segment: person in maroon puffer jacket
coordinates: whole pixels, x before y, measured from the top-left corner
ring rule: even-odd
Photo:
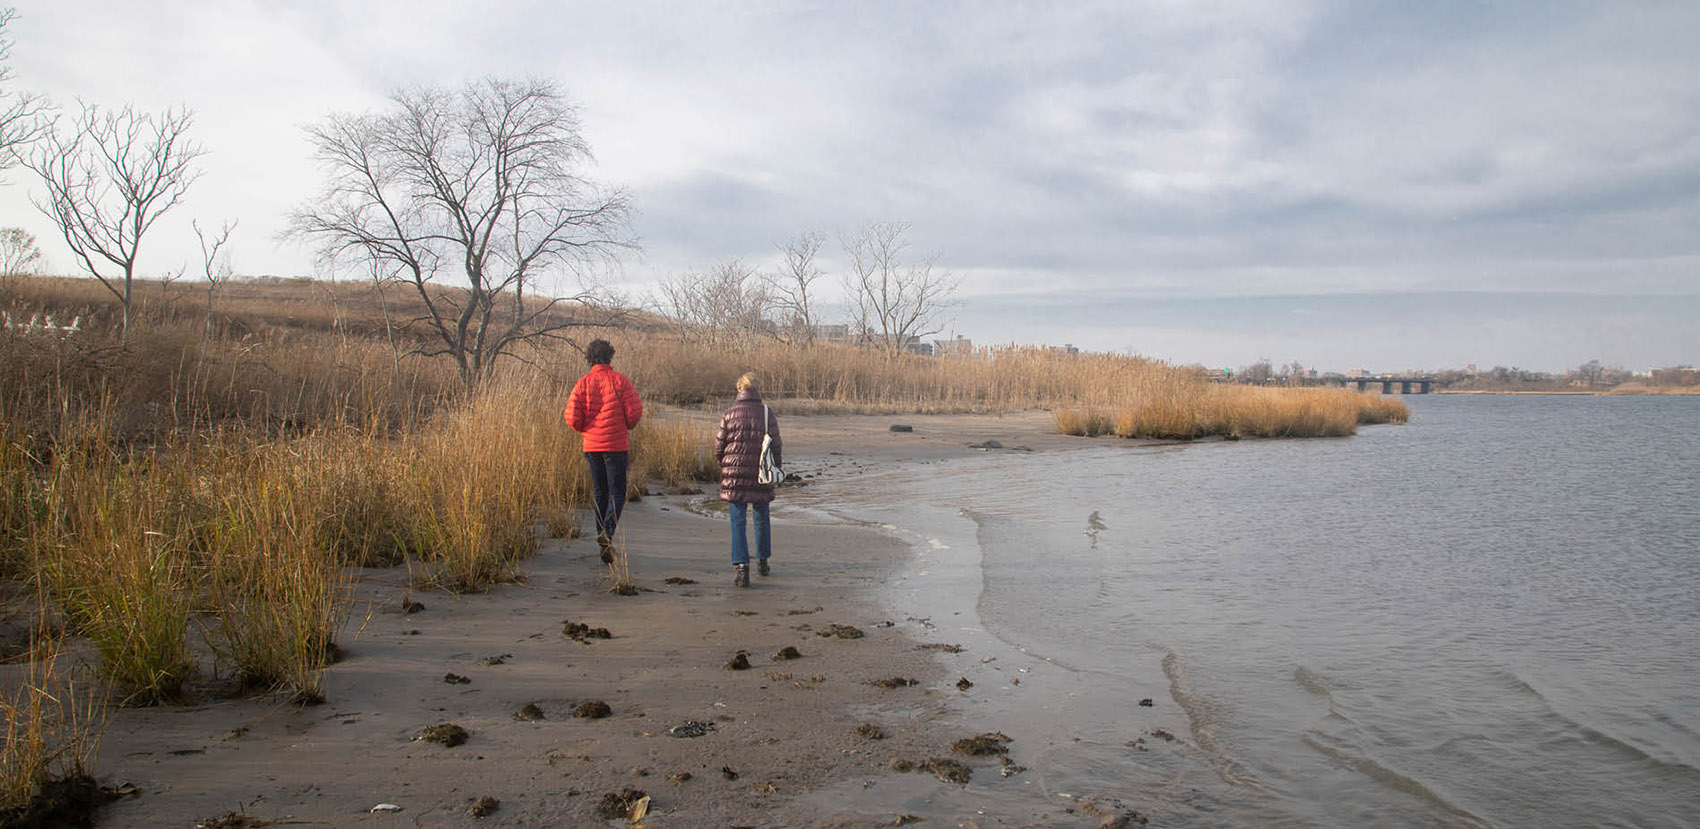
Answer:
[[[590,469],[601,558],[605,564],[613,561],[612,548],[618,523],[626,498],[629,447],[628,431],[638,425],[643,413],[642,405],[634,386],[627,377],[611,369],[614,349],[606,340],[596,339],[586,347],[586,357],[592,368],[575,383],[563,416],[572,429],[583,434],[583,451]]]
[[[755,542],[758,573],[764,577],[770,575],[771,535],[769,506],[774,498],[774,486],[758,482],[761,449],[764,435],[771,435],[775,461],[782,463],[782,447],[777,418],[763,402],[754,374],[745,374],[737,380],[737,400],[722,416],[715,439],[714,453],[721,470],[720,498],[728,502],[731,525],[731,549],[735,586],[748,588],[750,549],[746,539],[745,516],[753,506]]]

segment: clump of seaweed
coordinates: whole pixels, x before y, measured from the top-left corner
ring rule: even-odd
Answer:
[[[422,741],[436,743],[449,747],[460,746],[468,741],[470,734],[465,728],[453,723],[443,723],[425,728],[418,739]]]
[[[954,742],[951,748],[954,753],[969,756],[989,756],[1006,754],[1008,750],[1007,745],[1012,739],[999,731],[995,733],[983,733],[970,738],[961,739]]]
[[[578,718],[598,719],[607,717],[612,715],[612,710],[607,702],[599,700],[590,700],[580,704],[573,709],[572,716]]]
[[[587,644],[590,639],[612,639],[611,634],[606,627],[592,627],[584,623],[577,623],[570,620],[563,620],[563,634],[576,641]]]

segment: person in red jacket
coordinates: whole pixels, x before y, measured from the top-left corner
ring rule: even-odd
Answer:
[[[770,574],[771,537],[769,504],[774,500],[774,486],[758,481],[763,438],[769,436],[775,461],[782,463],[782,447],[777,418],[763,402],[756,377],[746,373],[737,382],[736,401],[723,415],[718,427],[714,445],[714,455],[721,469],[720,498],[728,502],[731,525],[731,550],[735,587],[748,587],[750,550],[746,535],[746,513],[752,511],[758,572],[762,577]]]
[[[612,562],[612,544],[626,498],[629,444],[628,431],[637,426],[642,416],[642,404],[633,384],[627,377],[613,370],[610,364],[615,352],[610,343],[599,338],[589,343],[585,353],[591,369],[575,383],[563,416],[570,427],[583,435],[583,451],[590,468],[601,557],[604,563]]]

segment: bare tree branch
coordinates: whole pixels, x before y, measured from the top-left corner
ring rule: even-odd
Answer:
[[[486,79],[455,90],[416,87],[395,92],[385,112],[332,116],[308,132],[328,177],[320,197],[294,212],[290,234],[314,241],[327,261],[349,260],[407,281],[425,304],[424,322],[440,344],[417,353],[452,356],[465,383],[472,385],[518,347],[572,325],[557,312],[563,304],[589,305],[590,293],[542,299],[528,296],[544,273],[564,271],[580,275],[584,267],[635,246],[625,231],[631,205],[627,193],[598,186],[576,172],[592,159],[574,111],[551,81]],[[464,292],[431,291],[431,282],[444,273],[459,276]]]
[[[862,226],[854,235],[841,237],[841,243],[850,259],[851,271],[844,276],[844,286],[850,299],[857,336],[865,342],[875,343],[893,354],[899,353],[913,341],[939,331],[938,316],[950,303],[959,281],[953,274],[936,269],[937,255],[929,255],[914,263],[906,263],[908,223],[884,222]]]
[[[47,126],[33,151],[23,163],[38,174],[48,190],[44,200],[35,202],[38,209],[55,223],[79,264],[121,300],[125,332],[132,319],[132,284],[141,241],[161,216],[174,207],[200,174],[194,163],[205,151],[186,137],[194,117],[189,110],[168,110],[157,116],[127,106],[116,112],[85,104],[69,136],[61,134],[54,123]]]
[[[15,8],[8,7],[0,10],[0,170],[10,169],[22,161],[26,154],[26,149],[42,135],[45,125],[41,117],[49,108],[46,99],[34,93],[12,91],[4,87],[13,79],[8,62],[13,41],[7,32],[8,25],[17,18],[18,14]]]
[[[826,238],[817,231],[803,234],[778,247],[782,256],[780,270],[766,277],[773,308],[780,316],[779,329],[783,337],[792,345],[807,346],[814,342],[818,319],[814,283],[826,275],[816,262],[819,251]]]
[[[233,274],[227,243],[238,222],[225,220],[216,236],[203,231],[197,221],[192,220],[191,225],[198,239],[202,254],[203,274],[207,282],[207,315],[205,335],[209,337],[212,333],[214,303],[216,290],[227,282]]]

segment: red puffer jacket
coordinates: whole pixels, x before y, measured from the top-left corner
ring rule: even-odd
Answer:
[[[763,417],[764,405],[758,392],[746,390],[738,393],[735,403],[723,415],[716,434],[714,452],[721,469],[721,499],[729,502],[744,503],[770,503],[774,498],[774,486],[758,482],[760,451],[764,434],[772,434],[775,460],[782,462],[782,445],[776,416],[769,409],[764,431]]]
[[[605,364],[598,364],[576,382],[563,416],[573,430],[583,433],[583,452],[613,452],[629,450],[628,430],[636,427],[642,416],[642,404],[631,381]]]

